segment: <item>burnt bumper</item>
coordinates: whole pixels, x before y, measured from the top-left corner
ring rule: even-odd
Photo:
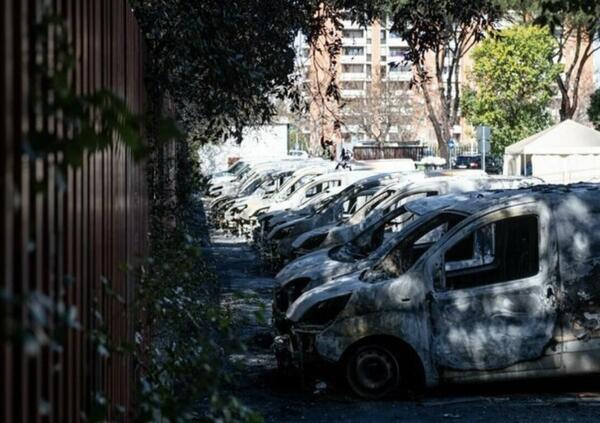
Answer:
[[[325,363],[323,359],[317,354],[315,347],[316,332],[308,331],[293,331],[287,334],[283,334],[275,337],[273,344],[273,350],[275,354],[279,368],[285,370],[295,369],[304,372],[309,372],[316,369],[322,368]]]
[[[299,360],[298,355],[294,348],[290,335],[280,335],[275,337],[273,343],[272,348],[276,358],[277,362],[278,368],[283,369],[290,369],[297,368]]]

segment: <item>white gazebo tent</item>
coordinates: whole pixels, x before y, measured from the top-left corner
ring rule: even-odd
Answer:
[[[568,183],[582,181],[600,180],[600,132],[571,120],[566,120],[541,132],[509,146],[505,149],[503,174],[508,175],[529,175],[539,177],[550,183]]]

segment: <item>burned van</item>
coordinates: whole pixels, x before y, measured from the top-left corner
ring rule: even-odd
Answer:
[[[297,221],[289,221],[281,224],[272,229],[267,238],[275,246],[280,257],[289,259],[294,239],[302,233],[315,227],[332,224],[348,217],[371,198],[381,187],[402,179],[407,179],[419,177],[412,173],[382,173],[362,172],[350,172],[349,175],[365,175],[361,178],[357,178],[339,193],[333,197],[312,215]]]
[[[600,230],[600,185],[579,184],[568,186],[539,186],[508,195],[504,192],[473,201],[461,202],[413,222],[420,228],[368,269],[306,292],[291,305],[287,312],[288,332],[276,338],[275,346],[282,362],[320,362],[340,366],[349,385],[356,394],[365,397],[379,397],[399,388],[422,384],[429,386],[445,383],[468,381],[472,382],[596,373],[600,372]],[[431,233],[446,228],[445,234],[435,242],[429,242]]]
[[[273,323],[277,329],[285,318],[288,307],[292,304],[304,293],[326,283],[332,282],[343,276],[370,268],[415,231],[419,231],[420,225],[410,225],[409,222],[419,220],[436,211],[442,209],[460,201],[468,201],[497,193],[494,191],[478,191],[480,192],[457,193],[421,198],[409,202],[391,212],[375,225],[369,227],[355,239],[345,244],[328,249],[323,249],[301,257],[286,265],[276,276],[276,285],[273,292]],[[389,226],[395,226],[394,222],[400,215],[403,223],[407,225],[406,229],[396,232],[389,230]],[[440,230],[434,233],[438,238],[443,234]],[[433,240],[433,231],[429,241]]]
[[[463,201],[491,194],[486,190],[516,188],[520,185],[528,186],[538,183],[536,180],[524,178],[466,178],[437,177],[404,183],[400,188],[396,187],[395,194],[370,212],[361,223],[347,225],[346,235],[357,234],[352,238],[348,235],[348,241],[332,247],[321,249],[298,258],[286,265],[276,276],[277,285],[275,289],[274,317],[286,312],[285,308],[304,292],[338,277],[367,267],[381,255],[401,241],[404,234],[397,233],[410,223],[431,211],[445,207],[459,201]],[[339,234],[345,226],[337,226]],[[451,195],[439,195],[451,192]]]
[[[367,228],[372,227],[402,205],[417,198],[428,197],[454,192],[479,191],[493,189],[511,189],[531,186],[538,184],[542,181],[536,178],[512,177],[490,177],[486,175],[467,178],[463,177],[442,176],[430,177],[419,180],[405,180],[377,193],[377,195],[349,218],[333,225],[325,225],[306,232],[296,238],[292,244],[294,256],[301,256],[317,249],[329,247],[349,241]],[[401,224],[395,222],[395,228],[401,228]]]

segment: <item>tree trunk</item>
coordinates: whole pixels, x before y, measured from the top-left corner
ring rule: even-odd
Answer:
[[[448,150],[447,141],[449,137],[449,132],[448,128],[444,128],[437,117],[430,93],[427,88],[426,78],[421,75],[424,75],[421,65],[416,65],[420,76],[419,79],[419,86],[423,94],[423,95],[428,113],[428,117],[434,129],[439,151],[439,156],[443,158],[448,158]]]

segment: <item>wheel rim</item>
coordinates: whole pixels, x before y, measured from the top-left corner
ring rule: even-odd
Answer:
[[[358,349],[348,362],[347,374],[349,383],[354,392],[361,396],[365,397],[374,398],[384,396],[399,385],[399,370],[397,361],[394,355],[386,349],[378,346],[366,346]]]

